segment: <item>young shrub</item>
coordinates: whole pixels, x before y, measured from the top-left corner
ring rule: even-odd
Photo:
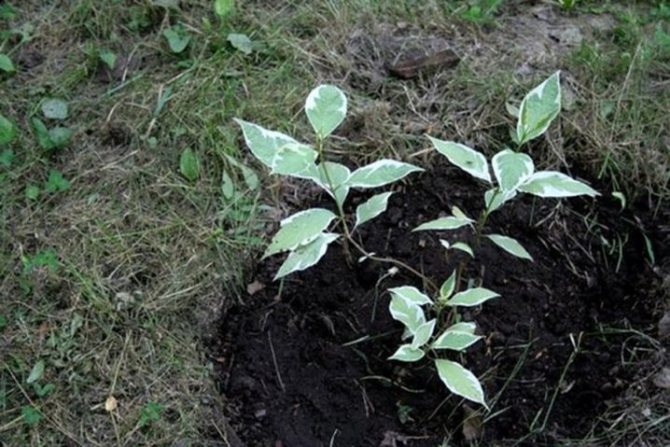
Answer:
[[[461,290],[462,276],[467,261],[463,261],[445,281],[433,299],[415,288],[406,286],[389,289],[392,297],[389,308],[392,317],[406,326],[403,339],[410,342],[401,345],[389,359],[415,363],[430,354],[440,379],[451,392],[487,408],[483,389],[476,376],[457,362],[443,358],[445,351],[462,352],[482,338],[476,331],[475,323],[462,321],[457,308],[478,306],[491,299],[499,297],[497,293],[482,286]],[[600,194],[589,186],[558,171],[536,171],[530,155],[504,148],[491,159],[492,177],[489,164],[484,155],[462,144],[429,137],[435,149],[457,167],[490,186],[484,195],[485,206],[477,221],[469,217],[456,207],[452,208],[452,215],[421,224],[413,231],[452,230],[463,227],[471,227],[474,233],[474,246],[461,242],[451,243],[441,240],[446,250],[461,250],[473,257],[484,237],[509,254],[532,262],[532,257],[518,241],[506,235],[484,233],[485,225],[490,214],[523,193],[545,198],[559,198],[583,195],[594,197]],[[520,106],[515,137],[518,147],[543,134],[560,112],[561,96],[559,72],[556,72],[526,95]],[[432,319],[427,320],[425,308]]]
[[[299,212],[283,220],[264,255],[266,257],[281,253],[288,252],[288,256],[275,276],[275,280],[294,272],[304,270],[316,264],[326,252],[329,245],[343,237],[346,251],[351,245],[367,258],[376,259],[352,238],[352,233],[361,225],[385,212],[391,192],[376,194],[364,203],[358,206],[355,212],[355,222],[352,226],[343,208],[349,192],[353,188],[364,189],[381,187],[397,181],[414,172],[422,171],[420,167],[394,160],[382,159],[352,171],[347,166],[328,160],[325,144],[330,136],[346,117],[347,109],[347,98],[340,89],[332,85],[320,85],[310,92],[305,101],[305,112],[315,134],[313,144],[302,143],[289,136],[240,119],[234,119],[242,129],[246,144],[254,156],[270,169],[270,173],[311,180],[333,198],[337,214],[324,208],[313,208]],[[334,232],[339,227],[340,233]]]

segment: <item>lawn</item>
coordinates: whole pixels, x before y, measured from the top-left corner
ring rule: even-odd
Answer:
[[[617,445],[661,446],[670,444],[669,342],[670,276],[670,2],[562,1],[491,0],[396,2],[149,0],[8,0],[0,10],[0,445],[232,446]],[[459,172],[434,150],[426,135],[465,144],[490,157],[511,143],[518,105],[529,90],[560,69],[561,112],[545,134],[523,147],[538,168],[565,172],[598,190],[600,197],[541,201],[525,196],[490,219],[489,229],[518,238],[536,262],[513,260],[485,245],[462,273],[480,278],[503,296],[463,314],[485,337],[459,358],[481,378],[491,411],[450,394],[427,367],[386,360],[397,347],[403,329],[388,315],[389,287],[443,280],[464,254],[444,259],[437,236],[467,238],[467,233],[411,233],[416,225],[445,215],[453,205],[473,215],[481,210],[482,185]],[[305,98],[319,83],[335,85],[347,95],[348,115],[328,140],[328,157],[353,169],[384,157],[424,168],[392,186],[387,213],[359,230],[355,239],[377,255],[415,266],[423,280],[406,272],[391,276],[387,262],[348,256],[349,247],[338,241],[316,267],[273,282],[283,257],[261,258],[281,219],[316,205],[336,211],[326,194],[306,180],[272,175],[248,150],[236,117],[309,143],[314,132],[305,114]],[[343,211],[351,219],[370,191],[353,191]]]

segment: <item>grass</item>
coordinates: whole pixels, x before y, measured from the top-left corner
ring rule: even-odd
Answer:
[[[0,170],[0,441],[12,445],[156,445],[216,443],[226,430],[221,401],[211,376],[217,360],[206,357],[205,343],[216,336],[212,320],[220,308],[243,298],[247,271],[272,224],[266,216],[281,214],[292,189],[254,172],[230,118],[238,116],[299,137],[310,134],[300,109],[307,91],[319,82],[336,82],[349,92],[352,112],[334,149],[348,159],[375,158],[381,151],[405,159],[425,148],[424,133],[468,141],[491,153],[508,140],[506,130],[512,121],[501,105],[559,66],[570,71],[580,107],[566,113],[561,132],[534,148],[544,165],[559,165],[569,158],[584,174],[601,175],[632,197],[647,197],[657,205],[668,197],[667,130],[662,127],[670,106],[667,86],[668,60],[662,17],[668,7],[585,2],[570,13],[578,17],[595,7],[616,17],[616,27],[544,61],[538,73],[518,75],[515,70],[527,50],[515,34],[502,46],[499,35],[508,31],[515,15],[493,2],[471,2],[467,8],[440,2],[352,2],[338,6],[331,2],[247,2],[231,17],[219,21],[207,0],[191,1],[180,10],[151,5],[162,2],[77,0],[58,6],[35,0],[27,0],[2,9],[0,47],[21,69],[14,75],[0,75],[0,113],[17,123],[18,138],[7,147],[14,155]],[[403,22],[402,37],[420,43],[435,36],[449,40],[462,59],[459,67],[404,81],[386,76],[384,59],[398,49],[389,31]],[[66,148],[48,152],[39,147],[30,119],[39,116],[50,126],[63,125],[75,132]],[[61,98],[69,104],[69,115],[63,122],[43,119],[39,104],[47,97]],[[172,54],[162,32],[179,22],[192,38],[184,52]],[[179,155],[189,146],[202,165],[197,179],[191,182],[179,174]],[[250,56],[234,49],[225,40],[229,31],[247,34],[256,45]],[[119,69],[108,69],[98,56],[103,49],[115,53]],[[51,171],[62,173],[61,191],[47,192]],[[233,186],[222,191],[222,178],[230,178]]]

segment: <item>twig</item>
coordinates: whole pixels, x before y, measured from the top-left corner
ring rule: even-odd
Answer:
[[[276,356],[274,348],[272,342],[271,337],[271,333],[272,332],[268,331],[268,339],[269,345],[271,352],[277,378],[279,384],[283,392],[286,392],[286,390],[282,379],[280,373]]]

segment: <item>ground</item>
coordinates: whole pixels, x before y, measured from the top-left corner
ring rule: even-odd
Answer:
[[[48,2],[29,0],[0,3],[0,52],[12,62],[0,68],[0,116],[0,160],[0,442],[11,445],[235,445],[236,431],[248,445],[279,440],[338,445],[333,426],[350,445],[402,445],[402,436],[429,436],[412,442],[463,442],[463,408],[448,400],[453,417],[401,425],[388,391],[379,382],[342,386],[342,406],[355,391],[356,411],[365,389],[378,413],[360,422],[395,435],[388,439],[358,438],[352,425],[328,422],[317,432],[308,423],[294,434],[272,429],[282,425],[275,412],[296,396],[273,395],[274,411],[254,387],[254,355],[267,362],[268,337],[277,349],[286,337],[306,337],[305,348],[317,358],[331,345],[339,373],[359,382],[367,372],[340,343],[380,328],[328,326],[341,305],[291,299],[303,281],[290,280],[265,333],[258,320],[278,291],[269,278],[277,264],[257,262],[280,218],[323,198],[304,184],[271,176],[248,155],[233,117],[240,117],[308,140],[309,126],[302,111],[306,93],[322,81],[339,85],[349,96],[350,115],[337,131],[332,153],[352,167],[381,155],[420,163],[428,172],[403,184],[393,203],[395,210],[369,230],[374,247],[374,228],[399,229],[421,217],[402,206],[404,196],[423,203],[422,218],[436,216],[441,202],[475,208],[467,199],[474,187],[436,161],[424,134],[465,142],[490,155],[509,143],[510,109],[530,87],[558,69],[562,70],[563,110],[558,123],[529,149],[538,166],[566,171],[592,182],[604,196],[597,202],[574,201],[525,221],[523,212],[498,218],[491,224],[514,232],[558,271],[533,272],[536,282],[524,282],[525,267],[501,266],[527,297],[542,295],[554,316],[518,297],[513,309],[501,300],[475,317],[486,330],[504,337],[490,339],[498,364],[474,350],[471,361],[492,392],[509,379],[508,395],[501,394],[498,410],[509,406],[504,399],[538,399],[524,411],[495,413],[486,419],[479,443],[565,442],[571,445],[667,445],[670,439],[667,395],[660,372],[668,363],[663,317],[668,297],[668,213],[670,77],[670,4],[664,2],[581,1],[572,9],[554,2],[475,0],[459,2],[240,2],[224,17],[217,16],[212,1],[140,0]],[[346,274],[335,249],[312,274],[328,286],[329,270]],[[381,267],[373,267],[348,283],[352,290],[367,294]],[[599,376],[595,395],[584,394],[579,377],[564,381],[562,371]],[[571,391],[594,403],[577,420],[568,418]],[[378,360],[387,347],[372,356],[366,343],[358,351],[372,358],[375,371],[394,377],[399,373]],[[520,328],[499,316],[510,314],[538,325],[521,340]],[[546,406],[560,385],[552,418],[526,419]],[[281,349],[278,361],[304,362],[304,351]],[[514,379],[518,362],[520,377],[547,377],[545,389]],[[307,367],[302,364],[284,378],[290,392]],[[579,349],[565,345],[566,335],[587,332]],[[421,416],[432,404],[405,397]],[[377,324],[390,329],[388,317],[380,311]],[[394,254],[410,261],[408,250],[396,246]],[[297,315],[298,332],[283,323]],[[274,366],[266,383],[276,389]],[[409,371],[409,385],[423,373]],[[438,198],[425,190],[446,189]]]

